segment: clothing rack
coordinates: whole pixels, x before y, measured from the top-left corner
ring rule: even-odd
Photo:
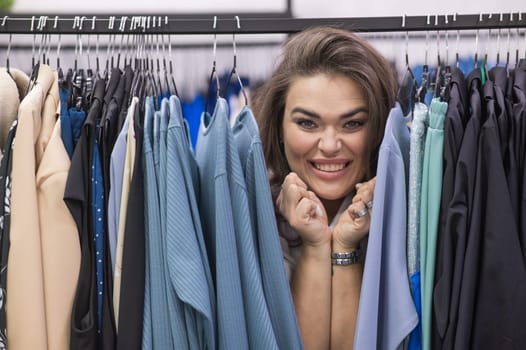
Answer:
[[[0,16],[0,33],[13,34],[233,34],[255,34],[294,33],[313,26],[328,25],[337,26],[359,32],[394,32],[417,31],[493,29],[526,28],[526,13],[518,12],[514,13],[470,14],[411,16],[338,18],[293,18],[287,15],[268,17],[251,14],[227,15],[159,15],[151,14],[143,16],[130,14],[108,15],[93,14],[89,15],[51,15],[15,14]]]

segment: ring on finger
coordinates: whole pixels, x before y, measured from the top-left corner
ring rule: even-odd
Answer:
[[[360,211],[356,212],[356,215],[359,217],[363,217],[368,214],[368,209],[366,208],[361,209]]]
[[[366,208],[371,209],[372,209],[373,205],[373,200],[371,200],[365,203]]]

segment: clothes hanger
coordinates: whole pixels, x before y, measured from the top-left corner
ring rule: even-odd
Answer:
[[[231,70],[225,85],[224,87],[223,96],[226,96],[229,85],[233,75],[234,76],[235,76],[239,85],[241,89],[241,91],[244,97],[245,105],[246,107],[248,104],[248,100],[247,95],[240,77],[237,71],[237,54],[235,36],[235,32],[232,33],[233,39],[233,65],[232,70]],[[239,16],[235,15],[235,19],[237,23],[237,29],[240,30],[240,25]]]
[[[409,35],[407,30],[406,32],[405,39],[405,59],[406,69],[397,93],[397,99],[402,109],[404,115],[408,115],[413,109],[417,88],[417,83],[409,63],[408,47],[409,43]],[[402,28],[405,28],[406,22],[406,16],[404,13],[402,20]]]
[[[6,70],[9,76],[14,80],[10,70],[10,61],[9,56],[10,58],[10,52],[12,40],[12,33],[9,34],[9,38],[8,45],[6,55]],[[3,27],[5,27],[8,17],[6,14],[3,19],[1,25]]]
[[[164,93],[161,80],[160,78],[161,74],[160,69],[160,61],[159,54],[160,56],[159,43],[159,38],[157,33],[156,36],[156,40],[155,38],[156,44],[156,69],[154,77],[156,78],[156,83],[159,90],[158,91],[158,96],[164,96]]]
[[[437,57],[437,67],[435,71],[435,79],[433,85],[434,85],[432,90],[433,92],[433,98],[437,98],[440,96],[440,92],[443,84],[443,73],[442,62],[440,54],[440,33],[438,29],[437,28],[436,35]],[[439,25],[438,24],[438,15],[435,15],[435,26]]]
[[[510,54],[510,44],[511,28],[508,28],[507,39],[506,61],[505,68],[506,68],[507,76],[508,78],[509,76],[509,72]],[[510,13],[510,22],[513,22],[513,13]]]
[[[425,95],[426,97],[430,75],[429,77],[428,56],[429,34],[429,30],[426,30],[425,53],[424,63],[421,78],[421,83],[417,90],[415,100],[418,102],[425,103]],[[430,23],[430,15],[427,16],[427,25],[431,24]]]
[[[173,69],[172,49],[172,45],[171,43],[170,36],[168,33],[168,45],[169,65],[169,70],[170,80],[172,84],[172,88],[171,92],[177,96],[179,96],[174,76]]]
[[[445,34],[446,56],[446,60],[440,87],[440,101],[449,102],[451,82],[452,80],[451,67],[449,63],[449,34],[446,28]],[[445,18],[445,25],[449,24],[448,17],[446,13]],[[456,21],[456,15],[454,15],[454,21]],[[458,49],[457,54],[458,56]]]
[[[26,94],[26,96],[29,91],[34,85],[38,79],[38,74],[40,67],[40,56],[42,52],[42,44],[44,40],[44,35],[43,31],[46,27],[48,16],[40,16],[36,29],[41,31],[42,35],[42,39],[40,42],[37,57],[38,61],[35,61],[35,57],[36,35],[37,37],[36,31],[34,32],[34,28],[35,16],[32,16],[31,25],[31,32],[33,32],[32,57],[32,69]]]
[[[517,69],[519,65],[519,53],[520,41],[519,43],[520,35],[520,31],[518,26],[516,29],[516,42],[515,61],[515,68]],[[518,19],[521,23],[522,19],[522,13],[520,12],[518,13],[519,19]],[[526,39],[526,34],[525,37]]]
[[[209,111],[209,98],[210,90],[212,87],[212,82],[215,80],[217,90],[216,91],[216,99],[220,99],[220,83],[216,68],[216,62],[217,40],[217,36],[214,31],[213,50],[213,61],[211,73],[209,79],[208,88],[208,92],[206,96],[205,103],[205,111]],[[213,23],[213,28],[215,31],[217,24],[217,16],[214,16]]]

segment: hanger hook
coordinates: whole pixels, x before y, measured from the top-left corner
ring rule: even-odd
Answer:
[[[428,13],[427,18],[427,26],[428,26],[426,31],[426,35],[425,52],[425,58],[424,65],[426,65],[427,67],[428,59],[428,55],[429,37],[429,28],[428,28],[430,24],[430,16]]]
[[[9,39],[6,56],[6,68],[9,73],[9,58],[11,45],[12,39],[12,33],[9,34]],[[3,19],[1,25],[3,27],[5,27],[8,18],[7,14]]]
[[[54,22],[53,29],[57,29],[58,25],[59,16],[55,16]]]
[[[510,57],[510,41],[511,31],[511,27],[508,27],[507,40],[507,44],[506,63],[506,67],[510,66],[509,65]],[[513,21],[513,13],[511,12],[509,18],[510,16],[509,22],[510,20],[510,25]]]
[[[408,32],[406,29],[405,40],[405,57],[406,67],[410,66],[409,65],[408,49],[409,37]],[[405,28],[406,26],[406,15],[405,13],[402,17],[402,28]]]
[[[79,31],[82,31],[83,27],[83,24],[84,20],[88,19],[87,18],[86,16],[82,16],[79,21]]]
[[[214,66],[215,68],[216,57],[217,39],[216,33],[215,31],[217,23],[217,16],[214,16],[213,23],[214,34],[213,47],[213,56]]]
[[[500,62],[500,45],[501,33],[501,29],[500,25],[502,24],[503,18],[503,13],[500,13],[499,20],[499,26],[497,36],[497,54],[496,65],[498,66]]]
[[[520,36],[520,31],[518,26],[517,25],[516,32],[516,42],[515,61],[515,67],[517,67],[519,62],[519,54],[520,40],[519,42]],[[520,12],[518,12],[519,17],[518,19],[520,23],[522,20],[522,16]]]
[[[236,76],[243,95],[244,96],[245,106],[248,105],[248,99],[244,86],[240,77],[237,71],[237,55],[235,37],[235,31],[234,29],[233,36],[233,49],[234,59],[232,73],[235,73]],[[239,16],[236,15],[235,17],[237,24],[237,30],[241,30]]]
[[[440,50],[440,35],[438,25],[438,15],[435,15],[435,27],[437,27],[436,35],[437,53],[437,59],[438,67],[442,66],[441,65]]]
[[[478,66],[478,55],[479,37],[479,29],[478,26],[476,31],[475,38],[475,52],[474,63],[476,69]],[[479,25],[483,20],[483,15],[481,12],[479,15]]]
[[[459,47],[460,31],[461,30],[457,29],[456,43],[455,52],[456,63],[456,67],[459,68]],[[456,17],[457,15],[456,12],[453,16],[453,21],[456,23],[457,18]]]
[[[446,61],[446,66],[449,66],[449,31],[446,27]],[[446,25],[447,26],[449,24],[449,20],[447,17],[447,12],[444,16],[444,22]]]

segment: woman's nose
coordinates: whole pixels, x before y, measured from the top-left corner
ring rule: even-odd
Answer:
[[[341,146],[341,141],[338,136],[337,132],[331,130],[327,130],[322,133],[319,142],[319,149],[326,154],[329,155],[336,153],[340,150]]]

